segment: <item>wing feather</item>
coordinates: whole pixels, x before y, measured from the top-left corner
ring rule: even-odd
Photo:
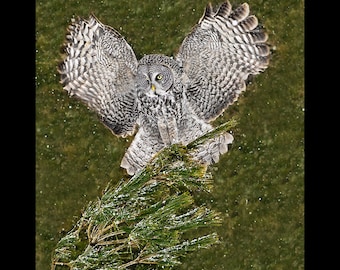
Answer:
[[[233,10],[228,0],[215,10],[210,3],[207,7],[202,17],[190,33],[184,40],[176,57],[176,59],[183,68],[189,79],[190,84],[186,92],[187,98],[191,106],[197,115],[206,121],[212,121],[217,117],[231,104],[235,102],[241,92],[245,90],[245,82],[250,74],[257,74],[265,70],[268,65],[270,52],[269,47],[266,43],[268,37],[262,28],[259,27],[257,18],[253,15],[249,15],[249,7],[246,3]]]
[[[68,28],[68,33],[66,37],[65,51],[66,57],[59,66],[59,71],[64,90],[68,92],[70,96],[74,96],[78,98],[83,102],[91,109],[97,112],[104,124],[116,135],[125,136],[134,134],[137,116],[136,107],[135,75],[138,63],[135,55],[132,49],[120,34],[114,29],[101,23],[93,14],[88,20],[80,19],[76,20],[72,19],[72,23]]]

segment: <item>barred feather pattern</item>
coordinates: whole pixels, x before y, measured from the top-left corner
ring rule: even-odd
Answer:
[[[268,65],[270,52],[269,47],[266,43],[268,37],[262,28],[259,27],[257,18],[253,15],[249,15],[249,5],[245,3],[233,11],[231,4],[227,1],[216,10],[209,3],[202,17],[189,35],[184,40],[175,59],[180,63],[189,78],[190,84],[186,93],[189,103],[197,114],[203,119],[207,121],[211,121],[215,119],[231,104],[236,101],[241,92],[246,88],[245,82],[250,74],[257,74],[265,70]]]
[[[134,133],[137,116],[135,84],[134,79],[138,63],[134,53],[132,49],[116,30],[102,24],[92,15],[88,21],[83,19],[73,20],[68,29],[69,33],[66,37],[67,41],[65,48],[67,56],[60,65],[59,70],[61,77],[61,82],[68,93],[84,102],[88,107],[98,113],[103,122],[115,135],[126,136]]]
[[[61,82],[69,95],[79,99],[99,115],[102,122],[117,136],[130,136],[137,132],[122,160],[121,165],[131,175],[138,173],[158,151],[167,146],[176,143],[188,144],[213,129],[211,122],[239,97],[240,93],[245,90],[248,76],[258,74],[268,68],[270,53],[269,46],[266,42],[268,37],[263,28],[259,26],[257,18],[251,14],[247,3],[235,8],[227,1],[215,9],[210,3],[197,24],[185,38],[175,58],[157,54],[144,55],[138,62],[133,50],[117,30],[103,24],[92,14],[89,19],[73,19],[66,37],[65,51],[66,55],[59,67]],[[217,163],[221,155],[228,151],[228,145],[233,142],[233,136],[228,133],[210,139],[194,152],[194,158],[205,164]]]

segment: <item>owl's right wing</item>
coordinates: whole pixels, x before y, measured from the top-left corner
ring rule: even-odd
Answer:
[[[249,15],[249,7],[246,3],[233,10],[230,3],[227,1],[216,10],[209,4],[206,9],[204,14],[192,31],[184,40],[176,57],[176,59],[183,68],[189,79],[189,84],[186,95],[190,105],[197,115],[202,119],[208,122],[213,120],[217,117],[231,104],[237,99],[239,95],[246,87],[245,82],[250,74],[257,74],[267,68],[269,60],[269,47],[266,43],[267,35],[262,29],[258,27],[258,19],[253,15]]]
[[[111,27],[104,25],[91,14],[89,20],[80,19],[76,20],[72,19],[72,23],[68,28],[67,42],[65,46],[66,57],[59,66],[59,72],[61,75],[61,83],[70,96],[75,96],[98,114],[105,125],[116,135],[123,136],[132,135],[135,130],[137,116],[135,82],[135,76],[138,62],[132,49],[129,45],[119,33]]]

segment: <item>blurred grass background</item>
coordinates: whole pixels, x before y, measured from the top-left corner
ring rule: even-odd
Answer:
[[[273,0],[249,0],[250,9],[265,27],[269,35],[269,41],[274,50],[270,66],[264,73],[254,78],[244,94],[214,124],[222,123],[234,115],[240,119],[233,133],[235,139],[230,151],[222,157],[219,163],[210,168],[214,174],[215,188],[210,195],[197,195],[197,199],[222,213],[223,225],[215,229],[221,237],[221,244],[210,249],[191,254],[184,259],[180,269],[304,269],[304,0],[277,1]],[[87,17],[92,12],[104,23],[116,28],[132,46],[138,59],[144,54],[155,53],[174,55],[185,36],[202,16],[207,0],[170,0],[156,1],[152,0],[136,1],[128,0],[76,1],[36,0],[36,270],[50,269],[51,254],[58,240],[71,229],[87,203],[98,196],[110,180],[117,181],[126,174],[119,166],[122,157],[132,138],[124,139],[115,137],[99,121],[96,115],[76,100],[70,99],[62,89],[57,72],[57,65],[61,58],[61,48],[65,38],[66,28],[73,16]],[[243,2],[232,0],[233,7]],[[213,5],[223,2],[214,0]]]

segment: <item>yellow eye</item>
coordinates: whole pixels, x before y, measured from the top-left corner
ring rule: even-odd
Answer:
[[[156,74],[156,79],[157,81],[162,80],[163,77],[162,74],[158,74],[157,76]]]

